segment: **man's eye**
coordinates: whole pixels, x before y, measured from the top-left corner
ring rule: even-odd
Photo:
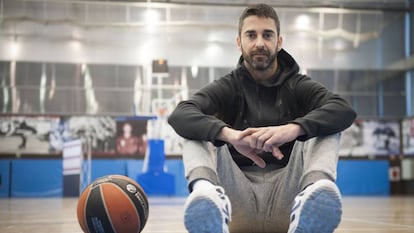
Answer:
[[[273,34],[271,33],[266,33],[262,36],[266,39],[271,39],[273,36]]]
[[[257,36],[253,33],[249,33],[248,32],[247,37],[251,39],[256,37]]]

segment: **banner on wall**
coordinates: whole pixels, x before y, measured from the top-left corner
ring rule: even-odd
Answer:
[[[84,145],[88,145],[91,147],[92,155],[115,155],[115,151],[114,140],[116,133],[116,124],[114,118],[105,116],[74,116],[70,117],[62,118],[59,126],[61,138],[62,142],[61,143],[67,140],[73,140],[77,139],[81,140]]]
[[[148,132],[148,138],[153,139],[163,139],[164,141],[164,148],[166,156],[171,155],[182,155],[182,144],[183,138],[180,137],[168,123],[166,117],[162,117],[158,118],[150,119],[147,124]]]
[[[148,138],[155,136],[165,141],[165,155],[182,155],[182,138],[178,136],[168,123],[166,118],[151,116],[152,117],[140,116],[117,117],[101,116],[73,116],[69,117],[47,116],[0,116],[0,154],[23,154],[54,155],[62,153],[65,141],[81,140],[82,144],[90,146],[92,157],[127,157],[144,158],[148,145]],[[408,119],[396,120],[358,119],[342,133],[339,156],[380,156],[397,155],[403,153],[407,155],[414,155],[414,117]],[[401,142],[403,151],[399,151]]]
[[[78,196],[80,193],[81,175],[82,169],[83,155],[82,144],[81,140],[73,140],[75,141],[65,142],[63,147],[62,158],[63,170],[62,168],[63,176],[63,196]]]
[[[363,145],[363,121],[361,120],[356,120],[350,127],[343,131],[341,135],[340,146],[339,155],[342,156],[357,156],[360,151],[362,151]]]
[[[144,157],[147,147],[146,135],[147,127],[147,117],[118,117],[96,116],[74,116],[74,117],[61,118],[60,126],[56,127],[60,129],[61,140],[64,141],[70,139],[77,139],[81,140],[83,144],[87,145],[91,148],[92,157],[97,156],[112,157],[117,156],[140,157]]]
[[[339,153],[340,156],[381,156],[396,155],[400,154],[400,122],[397,120],[376,120],[358,119],[347,129],[342,133],[340,150]]]
[[[97,116],[0,116],[0,154],[35,154],[43,156],[62,154],[64,147],[64,143],[80,139],[83,145],[89,145],[91,148],[92,156],[107,157],[136,157],[140,158],[145,156],[147,150],[149,137],[156,135],[156,138],[162,138],[165,143],[165,155],[182,155],[182,140],[168,123],[166,117],[144,116],[131,116],[119,117]]]
[[[147,123],[150,117],[139,117],[116,117],[116,131],[117,131],[115,140],[116,152],[119,155],[144,157],[146,153],[148,147],[147,130]]]
[[[0,117],[0,153],[12,153],[17,155],[26,153],[35,154],[49,154],[49,140],[52,124],[59,121],[59,117],[27,116],[7,116],[5,117]]]
[[[120,117],[96,116],[47,117],[41,116],[5,116],[0,118],[0,154],[15,154],[19,155],[23,154],[54,155],[63,153],[64,143],[69,141],[80,140],[82,144],[90,147],[93,156],[106,157],[124,156],[133,157],[144,157],[147,147],[147,122],[150,117]]]
[[[404,155],[406,155],[410,156],[414,155],[414,118],[408,118],[402,120],[402,147]]]
[[[79,140],[73,140],[75,141],[66,142],[65,141],[62,155],[63,161],[63,175],[69,175],[78,174],[78,175],[81,173],[83,157],[81,156],[83,155],[82,148],[82,142]]]
[[[396,155],[400,154],[400,132],[399,121],[393,121],[371,120],[366,120],[364,123],[364,141],[367,146],[368,150],[368,154],[375,155]]]

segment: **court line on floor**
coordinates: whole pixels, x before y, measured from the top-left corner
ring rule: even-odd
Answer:
[[[366,223],[382,225],[397,227],[407,228],[410,229],[414,229],[414,225],[398,224],[394,223],[378,222],[380,221],[366,220],[353,218],[343,217],[342,220],[351,221],[355,222]]]

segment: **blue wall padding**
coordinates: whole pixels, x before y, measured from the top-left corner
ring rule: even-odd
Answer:
[[[186,196],[188,193],[187,188],[187,184],[186,180],[184,176],[184,166],[182,160],[178,159],[174,159],[176,160],[166,160],[165,162],[166,172],[175,176],[175,196]],[[144,164],[142,160],[131,160],[127,162],[127,176],[131,178],[136,179],[138,175],[143,173],[143,168]]]
[[[126,160],[122,159],[93,159],[92,162],[91,181],[95,180],[97,178],[104,176],[113,174],[122,175],[126,175]]]
[[[1,182],[0,193],[0,197],[9,197],[10,187],[10,169],[11,161],[9,160],[0,160],[0,170]]]
[[[127,176],[135,180],[138,174],[142,173],[143,171],[144,161],[142,160],[131,160],[127,162],[126,172],[126,176]]]
[[[0,188],[0,197],[7,197],[10,192],[12,197],[59,197],[63,195],[62,166],[62,159],[15,159],[13,160],[0,160],[0,172],[2,176],[2,188]],[[365,195],[369,196],[376,195],[389,195],[390,185],[388,175],[388,161],[358,160],[340,160],[338,167],[338,178],[337,183],[343,195]],[[131,159],[94,159],[92,162],[92,169],[91,180],[110,174],[117,174],[129,176],[131,178],[136,179],[137,175],[142,173],[143,164],[143,160]],[[175,185],[175,191],[174,196],[186,196],[188,193],[186,180],[184,176],[184,168],[182,160],[165,160],[166,171],[170,174],[174,175]],[[10,162],[11,164],[11,179],[8,178]],[[11,180],[10,184],[7,182]]]
[[[2,168],[8,164],[12,164],[12,184],[5,183],[5,179],[9,180],[9,178],[2,174],[4,188],[0,189],[2,196],[7,197],[9,192],[8,187],[12,186],[11,197],[59,197],[63,195],[62,160],[58,159],[55,160],[51,159],[23,159],[19,160],[0,160],[1,173],[8,173],[8,169]],[[103,176],[114,174],[125,175],[135,180],[137,175],[142,173],[143,165],[143,160],[127,159],[93,159],[92,164],[91,181]],[[165,165],[168,173],[174,175],[175,183],[175,189],[174,196],[184,196],[187,194],[186,181],[184,177],[184,168],[181,160],[166,160]]]
[[[91,162],[91,178],[90,182],[92,182],[96,179],[103,176],[115,174],[118,175],[126,175],[126,161],[123,159],[93,159]],[[87,183],[87,173],[86,166],[87,168],[87,163],[86,160],[83,166],[83,177],[82,188],[81,186],[82,191],[86,188],[89,183]]]
[[[387,160],[382,161],[364,160],[341,160],[338,165],[338,175],[337,184],[341,191],[342,195],[362,195],[373,196],[377,195],[381,196],[390,194],[389,169],[389,164]]]
[[[62,196],[63,189],[62,168],[62,159],[56,159],[42,160],[34,159],[12,160],[11,191],[11,197],[58,197]]]
[[[166,162],[167,172],[170,174],[174,174],[175,176],[175,195],[178,196],[187,196],[188,194],[187,182],[185,178],[184,171],[184,166],[182,160],[169,160],[167,161]]]
[[[165,169],[166,165],[165,164],[164,140],[160,139],[148,139],[149,147],[149,151],[146,161],[148,165],[146,169],[141,173],[137,175],[136,180],[142,187],[145,192],[150,195],[164,195],[170,196],[175,195],[175,175],[166,172]]]
[[[164,146],[164,140],[150,139],[149,141],[148,139],[149,156],[147,157],[148,159],[148,167],[147,172],[152,173],[164,172],[165,159]]]

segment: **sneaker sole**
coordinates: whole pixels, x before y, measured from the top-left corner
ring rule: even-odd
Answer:
[[[330,188],[321,187],[321,188],[314,190],[312,194],[308,198],[304,204],[302,209],[297,228],[294,232],[297,233],[332,233],[336,229],[340,222],[342,213],[340,197],[338,195],[335,190],[329,189]]]
[[[184,223],[187,230],[191,233],[219,233],[223,231],[221,211],[220,210],[213,201],[203,198],[195,198],[191,203],[186,209],[184,219]]]

